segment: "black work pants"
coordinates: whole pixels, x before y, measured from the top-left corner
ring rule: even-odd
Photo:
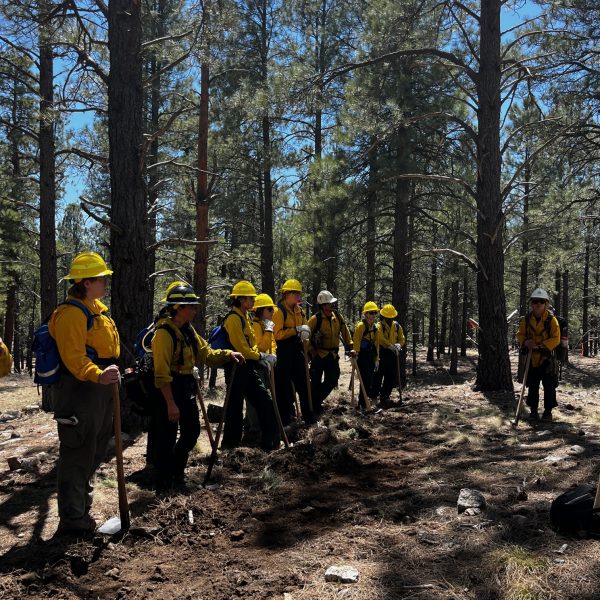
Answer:
[[[283,424],[288,425],[291,421],[294,414],[294,387],[299,396],[302,416],[307,424],[314,423],[315,419],[308,402],[308,392],[303,351],[299,338],[295,337],[278,342],[277,351],[277,365],[275,371],[276,390],[277,402]]]
[[[260,447],[268,451],[278,447],[279,443],[279,433],[270,393],[265,385],[265,381],[259,370],[258,361],[246,361],[246,363],[237,365],[233,380],[231,376],[233,365],[229,364],[225,366],[227,380],[231,388],[225,419],[222,445],[230,448],[239,446],[242,440],[243,426],[243,404],[244,398],[256,411],[261,431]]]
[[[375,373],[375,351],[371,347],[366,349],[361,349],[358,355],[357,364],[367,395],[371,397],[373,393],[373,389]],[[365,399],[361,388],[359,389],[358,402],[359,408],[366,408]]]
[[[558,383],[556,375],[547,373],[549,366],[545,360],[542,364],[537,367],[533,367],[530,365],[527,378],[528,395],[526,404],[530,407],[532,412],[537,412],[539,403],[539,386],[541,381],[544,389],[544,410],[549,412],[558,405],[556,399],[556,390]]]
[[[314,411],[317,415],[323,412],[322,403],[338,384],[340,375],[339,358],[337,353],[333,352],[329,352],[325,357],[316,356],[311,360],[310,372],[313,406]]]
[[[378,371],[374,374],[373,395],[375,397],[379,395],[381,400],[385,401],[389,400],[392,391],[398,384],[398,375],[397,356],[395,352],[389,349],[380,347],[380,362]]]
[[[157,487],[165,489],[183,481],[185,468],[191,451],[195,446],[200,434],[200,421],[198,408],[196,400],[196,388],[195,381],[192,375],[175,375],[171,384],[171,388],[174,400],[180,412],[179,421],[175,423],[169,421],[166,401],[164,397],[156,402],[155,428],[156,441],[155,465],[157,473]],[[176,437],[179,429],[179,438]]]

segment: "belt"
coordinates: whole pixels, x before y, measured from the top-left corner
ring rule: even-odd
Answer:
[[[96,358],[91,361],[98,366],[101,367],[106,367],[117,363],[117,358],[113,357],[108,357],[110,358]]]

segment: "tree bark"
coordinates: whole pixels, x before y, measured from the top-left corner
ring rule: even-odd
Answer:
[[[144,158],[141,154],[143,135],[143,100],[141,46],[141,14],[139,0],[110,0],[109,5],[108,40],[110,56],[110,68],[108,91],[109,164],[111,188],[111,229],[110,242],[113,267],[111,309],[125,348],[130,349],[137,334],[149,321],[148,302],[149,289],[146,271],[147,213],[147,201],[144,177]],[[122,362],[132,358],[122,353]]]
[[[476,387],[481,390],[512,390],[513,386],[508,352],[504,274],[503,232],[504,222],[501,193],[500,114],[501,107],[500,90],[501,75],[500,54],[500,0],[483,0],[481,4],[480,27],[480,69],[476,80],[477,86],[478,108],[477,161],[478,166],[476,190],[477,208],[477,256],[480,266],[477,273],[477,286],[479,309],[480,329]]]
[[[589,281],[590,259],[590,235],[586,233],[585,250],[583,287],[582,310],[582,329],[583,333],[582,344],[582,355],[585,357],[589,357],[589,293]]]
[[[452,376],[456,376],[458,371],[458,348],[460,337],[459,301],[459,284],[458,279],[452,282],[451,293],[451,318],[450,353],[450,364],[449,371]]]
[[[366,287],[365,291],[367,300],[375,299],[376,251],[375,241],[376,231],[376,224],[377,182],[378,173],[377,164],[377,152],[375,148],[375,141],[372,137],[370,141],[371,148],[368,155],[368,163],[369,167],[368,178],[367,198],[366,243]]]
[[[405,328],[408,315],[410,287],[409,287],[411,264],[409,248],[410,181],[403,179],[398,179],[396,185],[394,215],[393,246],[393,268],[392,301],[398,312],[399,323]],[[408,131],[401,126],[397,131],[396,147],[397,157],[397,173],[407,173],[409,164],[408,145]]]
[[[40,262],[40,293],[42,318],[50,314],[56,305],[57,295],[56,228],[55,224],[56,206],[55,132],[55,118],[53,85],[54,81],[53,66],[52,23],[49,16],[52,5],[45,0],[41,0],[39,4],[39,75],[40,97],[39,134],[40,201],[39,208],[40,242],[39,246]]]
[[[426,361],[433,361],[434,359],[435,338],[437,325],[437,266],[437,261],[434,256],[431,261],[430,302],[429,323],[428,340],[428,347]]]
[[[198,170],[196,200],[196,241],[208,241],[209,233],[209,206],[207,173],[208,169],[208,127],[209,81],[209,65],[206,61],[201,64],[200,111],[199,118],[198,145]],[[206,304],[205,300],[208,287],[208,259],[209,247],[208,243],[197,244],[195,250],[194,273],[193,283],[196,292],[202,301],[198,308],[194,323],[200,335],[204,335],[206,330]]]

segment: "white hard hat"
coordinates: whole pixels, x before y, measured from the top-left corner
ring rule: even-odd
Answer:
[[[335,303],[337,300],[330,292],[326,290],[321,290],[323,291],[320,291],[317,297],[317,304]]]
[[[542,299],[548,302],[550,301],[548,294],[544,289],[540,288],[536,288],[531,294],[529,300],[536,299]]]

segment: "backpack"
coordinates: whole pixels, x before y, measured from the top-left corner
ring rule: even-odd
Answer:
[[[600,537],[600,509],[593,510],[597,486],[589,484],[582,484],[560,495],[552,502],[550,510],[550,518],[553,528],[564,534],[574,534],[587,537],[593,537],[597,539]]]
[[[50,335],[48,323],[54,311],[52,312],[33,333],[33,340],[31,348],[35,356],[35,365],[34,382],[39,385],[52,385],[59,381],[64,368],[55,339]],[[72,305],[77,307],[85,314],[87,321],[87,330],[92,329],[93,321],[99,315],[92,313],[81,301],[70,299],[57,305],[57,307],[63,305]],[[93,361],[97,360],[97,353],[93,348],[86,346],[86,355]]]
[[[151,347],[152,338],[158,329],[165,329],[171,337],[175,349],[177,345],[177,337],[172,328],[166,325],[156,326],[159,316],[152,323],[138,333],[134,345],[135,363],[133,367],[125,368],[123,382],[127,391],[127,396],[132,400],[134,408],[139,414],[148,415],[152,413],[153,401],[162,396],[161,392],[156,387],[154,383],[154,365]],[[183,350],[184,344],[180,346],[178,364],[183,364]]]
[[[214,350],[232,350],[234,349],[230,341],[228,332],[225,327],[225,322],[230,315],[237,314],[240,319],[243,331],[246,323],[245,319],[237,313],[231,311],[225,315],[222,323],[213,328],[210,332],[207,341],[210,347]]]
[[[554,352],[557,359],[562,365],[566,364],[568,357],[568,324],[566,319],[558,314],[554,314],[554,316],[557,320],[559,325],[560,332],[560,336],[561,340],[559,346],[556,347]],[[548,331],[551,324],[548,321]]]
[[[362,322],[365,326],[363,332],[363,334],[360,345],[360,350],[373,350],[375,345],[368,337],[370,333],[371,333],[369,329],[369,325],[366,319],[362,319]],[[379,325],[378,323],[374,323],[373,335],[378,331]]]
[[[283,325],[284,325],[287,318],[288,311],[285,307],[284,303],[283,302],[279,302],[278,301],[277,306],[282,313],[283,315]],[[300,311],[303,316],[305,316],[305,314],[302,308],[300,306]]]

